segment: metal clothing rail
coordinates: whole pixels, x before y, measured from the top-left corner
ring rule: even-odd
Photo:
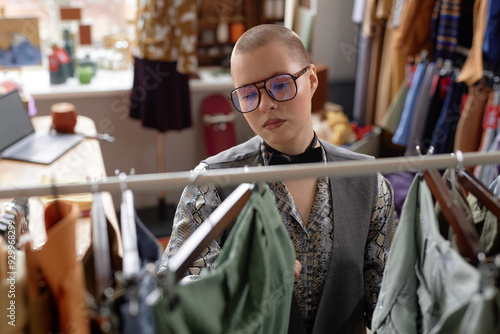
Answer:
[[[382,158],[371,160],[354,160],[325,163],[315,163],[291,165],[250,167],[210,170],[202,173],[182,172],[175,172],[129,175],[126,179],[126,186],[134,192],[163,190],[168,189],[181,189],[190,184],[197,185],[211,184],[222,185],[236,185],[247,182],[256,182],[326,176],[337,177],[355,176],[379,172],[383,173],[401,171],[421,171],[433,169],[444,169],[449,167],[460,166],[465,167],[488,164],[500,164],[500,152],[470,152],[461,154],[462,158],[460,161],[454,154],[446,154],[390,158]],[[40,186],[23,186],[0,189],[0,198],[11,198],[45,196],[53,194],[53,186],[57,187],[57,194],[89,193],[94,190],[105,191],[118,194],[124,185],[123,181],[118,176],[107,178],[96,186],[89,183],[48,185]]]

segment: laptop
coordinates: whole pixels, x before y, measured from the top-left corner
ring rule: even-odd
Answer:
[[[83,140],[83,135],[75,134],[62,134],[36,133],[24,105],[17,90],[15,90],[4,95],[0,95],[0,158],[23,161],[48,165],[55,161],[65,153]]]

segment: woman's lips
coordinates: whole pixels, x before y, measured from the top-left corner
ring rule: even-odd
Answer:
[[[281,127],[286,121],[282,119],[273,118],[275,119],[270,119],[265,122],[263,126],[264,128],[268,130],[272,130]]]

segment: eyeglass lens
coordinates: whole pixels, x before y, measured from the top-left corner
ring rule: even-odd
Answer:
[[[279,75],[266,80],[265,85],[266,90],[273,99],[279,102],[289,101],[295,97],[297,90],[292,76],[288,74],[282,74],[284,75]],[[242,112],[249,112],[257,108],[259,103],[259,92],[257,86],[252,84],[237,89],[232,92],[232,100],[236,109]]]

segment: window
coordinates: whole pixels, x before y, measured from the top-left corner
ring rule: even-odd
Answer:
[[[103,38],[108,35],[113,34],[124,34],[131,40],[134,36],[134,23],[137,5],[135,0],[0,0],[0,5],[3,9],[4,17],[10,18],[29,17],[38,17],[39,31],[43,55],[50,53],[50,45],[54,42],[62,43],[62,30],[68,23],[60,21],[59,7],[76,7],[81,8],[81,17],[80,24],[91,25],[91,29],[93,45],[97,47],[102,46]],[[73,22],[72,30],[78,31],[78,23]]]

